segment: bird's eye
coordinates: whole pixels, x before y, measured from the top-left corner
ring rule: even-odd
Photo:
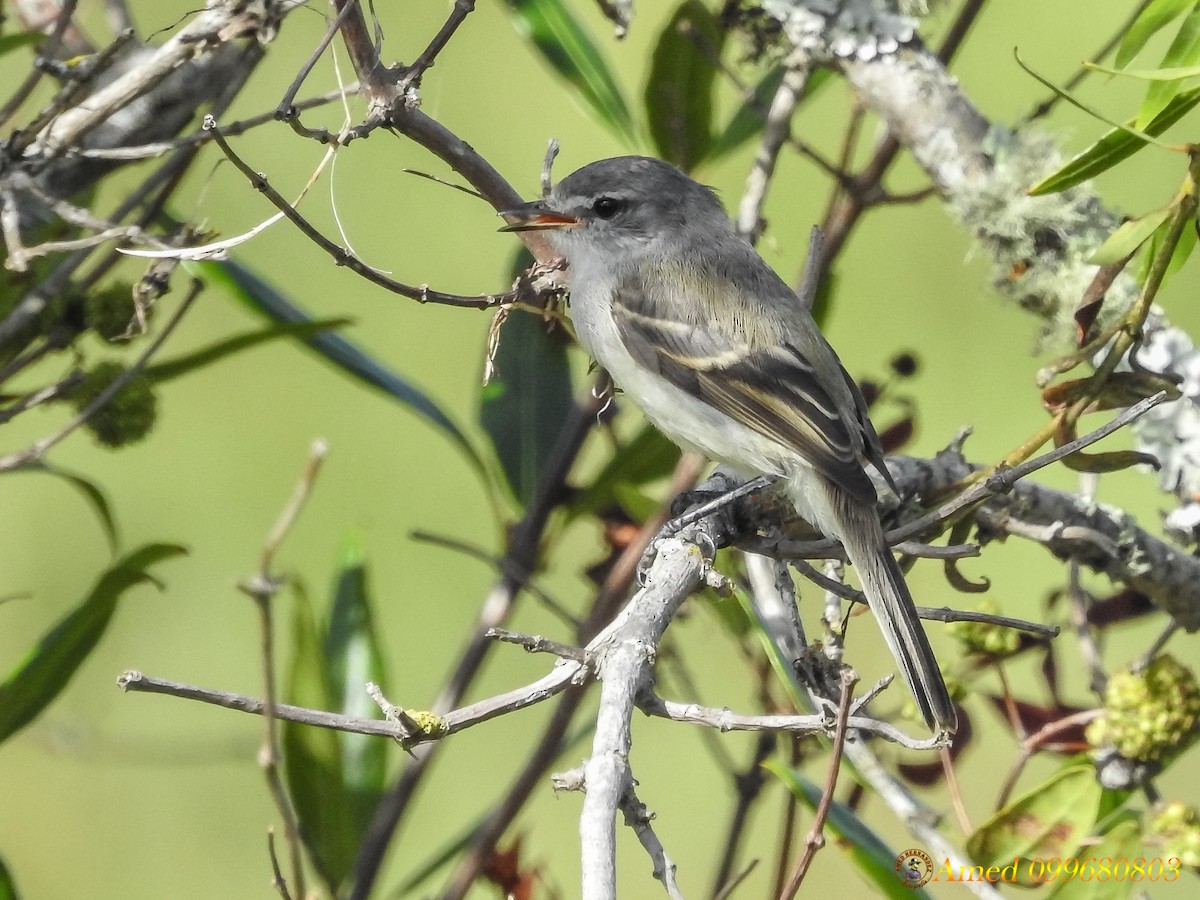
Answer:
[[[603,219],[610,219],[621,209],[621,202],[616,198],[609,196],[601,196],[593,203],[593,209],[596,215]]]

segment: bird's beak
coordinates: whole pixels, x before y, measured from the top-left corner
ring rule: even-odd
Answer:
[[[507,219],[507,224],[498,230],[502,232],[513,232],[569,228],[576,227],[581,223],[577,217],[551,210],[543,200],[535,200],[497,214]]]

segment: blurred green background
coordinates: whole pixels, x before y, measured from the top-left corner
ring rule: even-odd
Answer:
[[[0,748],[0,851],[26,898],[268,897],[265,831],[276,819],[255,760],[262,723],[249,716],[168,698],[121,694],[114,680],[125,669],[232,691],[260,693],[255,609],[234,585],[255,571],[261,543],[296,481],[313,439],[326,439],[332,449],[310,504],[278,557],[281,569],[304,583],[319,606],[327,604],[340,541],[356,531],[367,549],[375,609],[388,654],[390,699],[420,709],[433,701],[493,576],[486,566],[409,539],[417,528],[499,551],[499,535],[477,478],[454,445],[396,404],[357,386],[300,347],[282,343],[249,352],[164,387],[159,425],[146,443],[112,454],[78,433],[50,457],[107,488],[127,549],[155,539],[181,542],[191,554],[157,568],[168,589],[137,588],[122,603],[114,626],[48,714]],[[967,453],[983,462],[1009,451],[1044,421],[1034,384],[1036,324],[990,292],[987,263],[934,199],[870,214],[839,261],[839,290],[826,333],[855,377],[883,376],[888,358],[912,349],[922,366],[906,388],[918,405],[918,430],[908,452],[931,455],[967,423],[976,429]],[[503,290],[515,244],[484,202],[401,172],[406,166],[453,178],[441,163],[402,138],[378,132],[344,150],[302,207],[309,219],[334,236],[333,202],[348,241],[363,259],[405,281],[465,293]],[[633,151],[599,126],[514,29],[504,4],[482,2],[424,79],[423,108],[474,146],[526,195],[534,196],[547,139],[560,140],[559,176],[593,159]],[[345,335],[425,388],[484,447],[476,417],[488,314],[416,304],[373,288],[317,251],[285,222],[234,253],[317,317],[352,316]],[[103,534],[83,501],[60,482],[34,473],[0,478],[0,597],[21,596],[0,606],[0,672],[15,665],[44,630],[80,599],[109,557]],[[967,93],[991,120],[1013,121],[1046,95],[1012,60],[1013,46],[1038,71],[1060,83],[1113,32],[1134,5],[1116,0],[1048,4],[1027,0],[997,0],[987,7],[954,67]],[[734,793],[718,773],[695,728],[637,719],[633,769],[687,893],[708,891]],[[503,794],[550,711],[546,706],[503,718],[454,737],[418,799],[416,817],[394,847],[379,896],[471,824]],[[810,164],[785,152],[768,204],[763,254],[790,281],[800,271],[809,227],[819,219],[830,185]],[[748,709],[753,683],[711,611],[696,605],[671,630],[698,680],[700,697],[689,697],[665,676],[665,695]],[[520,820],[524,858],[567,898],[578,893],[577,796],[554,797],[547,783]],[[229,235],[249,228],[274,211],[211,147],[173,210]],[[1043,620],[1045,595],[1063,583],[1064,571],[1039,549],[1013,543],[962,567],[993,579],[992,595],[1010,615]],[[304,8],[293,14],[227,121],[272,109],[326,27],[323,17]],[[632,105],[639,110],[650,48],[673,6],[642,3],[627,41],[617,43],[592,2],[570,2],[610,61]],[[273,123],[235,140],[238,151],[287,196],[295,196],[324,151]],[[1137,213],[1165,203],[1183,175],[1183,158],[1150,149],[1097,185],[1110,205]],[[216,290],[207,291],[162,355],[164,359],[261,323]],[[380,7],[386,58],[413,59],[444,20],[449,2]],[[1015,754],[1008,733],[988,727],[989,740],[961,759],[959,776],[976,822],[990,813],[991,787]],[[603,552],[597,529],[578,526],[541,584],[566,606],[581,610],[591,588],[579,571]],[[851,99],[834,83],[794,123],[801,137],[835,157]],[[1146,473],[1104,476],[1099,499],[1121,505],[1149,525],[1170,502]],[[507,689],[541,675],[548,660],[502,648],[493,654],[472,698]],[[779,820],[771,803],[755,820],[747,852],[764,860],[739,897],[765,895]],[[628,829],[619,836],[621,896],[655,896],[649,863]],[[1095,77],[1079,92],[1115,118],[1128,116],[1142,95],[1139,85]],[[1200,333],[1194,261],[1163,297],[1169,317],[1193,333]],[[752,145],[698,174],[735,206],[754,150]],[[1069,155],[1106,129],[1064,105],[1047,122]],[[975,604],[949,589],[935,564],[924,564],[912,576],[913,592],[928,606]],[[18,449],[66,421],[62,410],[22,417],[3,431],[3,452]],[[868,681],[889,671],[877,633],[856,628],[848,656]],[[1117,630],[1105,656],[1110,666],[1138,654],[1161,624],[1157,621]],[[192,3],[131,3],[142,35],[171,27]],[[846,871],[832,846],[818,856],[807,888],[837,887]],[[563,637],[554,621],[527,599],[512,627]],[[1060,648],[1070,698],[1088,701],[1069,635]],[[880,806],[869,817],[899,851],[913,842]],[[326,56],[299,96],[335,87],[336,75]],[[899,191],[924,185],[914,166],[904,160],[890,186]],[[748,760],[753,738],[728,734],[719,738],[736,760]],[[6,56],[0,80],[15,84],[29,58]],[[1033,785],[1059,763],[1035,760],[1022,784]],[[305,121],[337,128],[342,114],[332,106]],[[1071,490],[1076,477],[1054,469],[1038,479]],[[721,121],[738,107],[736,92],[721,86]],[[1195,643],[1180,636],[1171,649],[1195,664]],[[1037,675],[1029,659],[1014,667],[1018,686]],[[584,463],[595,466],[607,450],[595,436]],[[1187,797],[1177,769],[1160,787]],[[981,702],[970,707],[982,728],[995,714]],[[935,35],[954,10],[950,7],[929,22]],[[587,361],[574,353],[578,386]]]

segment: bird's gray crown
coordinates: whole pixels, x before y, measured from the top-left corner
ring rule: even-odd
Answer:
[[[728,217],[712,189],[698,183],[670,164],[649,157],[623,156],[596,161],[577,170],[558,183],[552,194],[552,203],[557,209],[579,216],[584,223],[613,231],[650,237],[700,228],[728,228]]]

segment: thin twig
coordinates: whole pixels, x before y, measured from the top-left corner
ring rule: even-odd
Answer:
[[[584,651],[580,648],[569,645],[538,635],[532,635],[520,633],[500,628],[490,628],[487,633],[487,637],[501,642],[514,644],[522,647],[529,653],[548,653],[566,659],[580,662],[584,662]]]
[[[268,856],[272,870],[272,885],[284,900],[293,900],[287,885],[287,880],[283,874],[276,850],[274,836],[274,830],[271,826],[267,828],[267,842]]]
[[[1048,723],[1036,732],[1024,738],[1018,748],[1018,754],[1003,783],[996,800],[995,809],[999,810],[1006,806],[1018,779],[1025,766],[1034,753],[1060,732],[1072,729],[1089,723],[1103,714],[1103,709],[1096,708],[1072,714]]]
[[[476,309],[487,309],[516,299],[515,290],[490,295],[458,295],[433,290],[426,285],[412,286],[391,279],[366,264],[345,248],[337,245],[322,234],[292,207],[286,199],[270,185],[265,176],[253,170],[230,146],[211,117],[206,117],[204,126],[214,134],[214,139],[228,159],[247,177],[253,188],[261,193],[309,239],[332,257],[338,265],[344,266],[369,281],[386,289],[422,303],[434,303]]]
[[[580,620],[572,614],[553,597],[538,585],[529,572],[519,572],[512,568],[512,560],[507,557],[498,557],[478,547],[456,538],[424,531],[415,531],[409,534],[412,540],[450,549],[487,564],[497,571],[523,581],[525,588],[553,615],[570,628],[577,629],[580,625]]]
[[[454,5],[448,17],[434,37],[427,46],[410,66],[406,67],[398,85],[399,90],[406,93],[410,88],[419,84],[424,73],[433,66],[438,55],[475,7],[475,0],[455,0]]]
[[[274,117],[282,121],[290,121],[298,116],[299,110],[294,103],[295,96],[311,71],[330,44],[350,11],[357,8],[358,0],[350,0],[337,14],[330,23],[324,35],[308,59],[301,67],[275,109]]]
[[[946,607],[937,608],[916,606],[918,617],[928,621],[953,622],[979,622],[1009,628],[1043,637],[1054,638],[1060,633],[1060,628],[1026,620],[979,611],[959,610]],[[854,603],[868,604],[864,593],[826,576],[802,559],[795,559],[790,562],[809,579],[820,587]]]
[[[283,823],[291,857],[292,881],[298,896],[305,896],[302,843],[297,816],[283,780],[280,768],[282,757],[280,749],[276,709],[277,701],[275,673],[273,602],[282,580],[272,574],[274,557],[284,539],[296,522],[312,491],[327,451],[325,443],[318,440],[313,446],[304,470],[292,494],[265,540],[260,556],[260,572],[238,586],[254,601],[259,613],[261,654],[264,694],[262,713],[264,720],[264,739],[259,758],[270,792]]]
[[[851,670],[843,670],[840,678],[842,690],[830,763],[830,771],[805,844],[805,850],[781,896],[781,900],[793,900],[816,854],[825,844],[823,829],[832,805],[845,744],[854,685],[858,682],[858,676]]]

